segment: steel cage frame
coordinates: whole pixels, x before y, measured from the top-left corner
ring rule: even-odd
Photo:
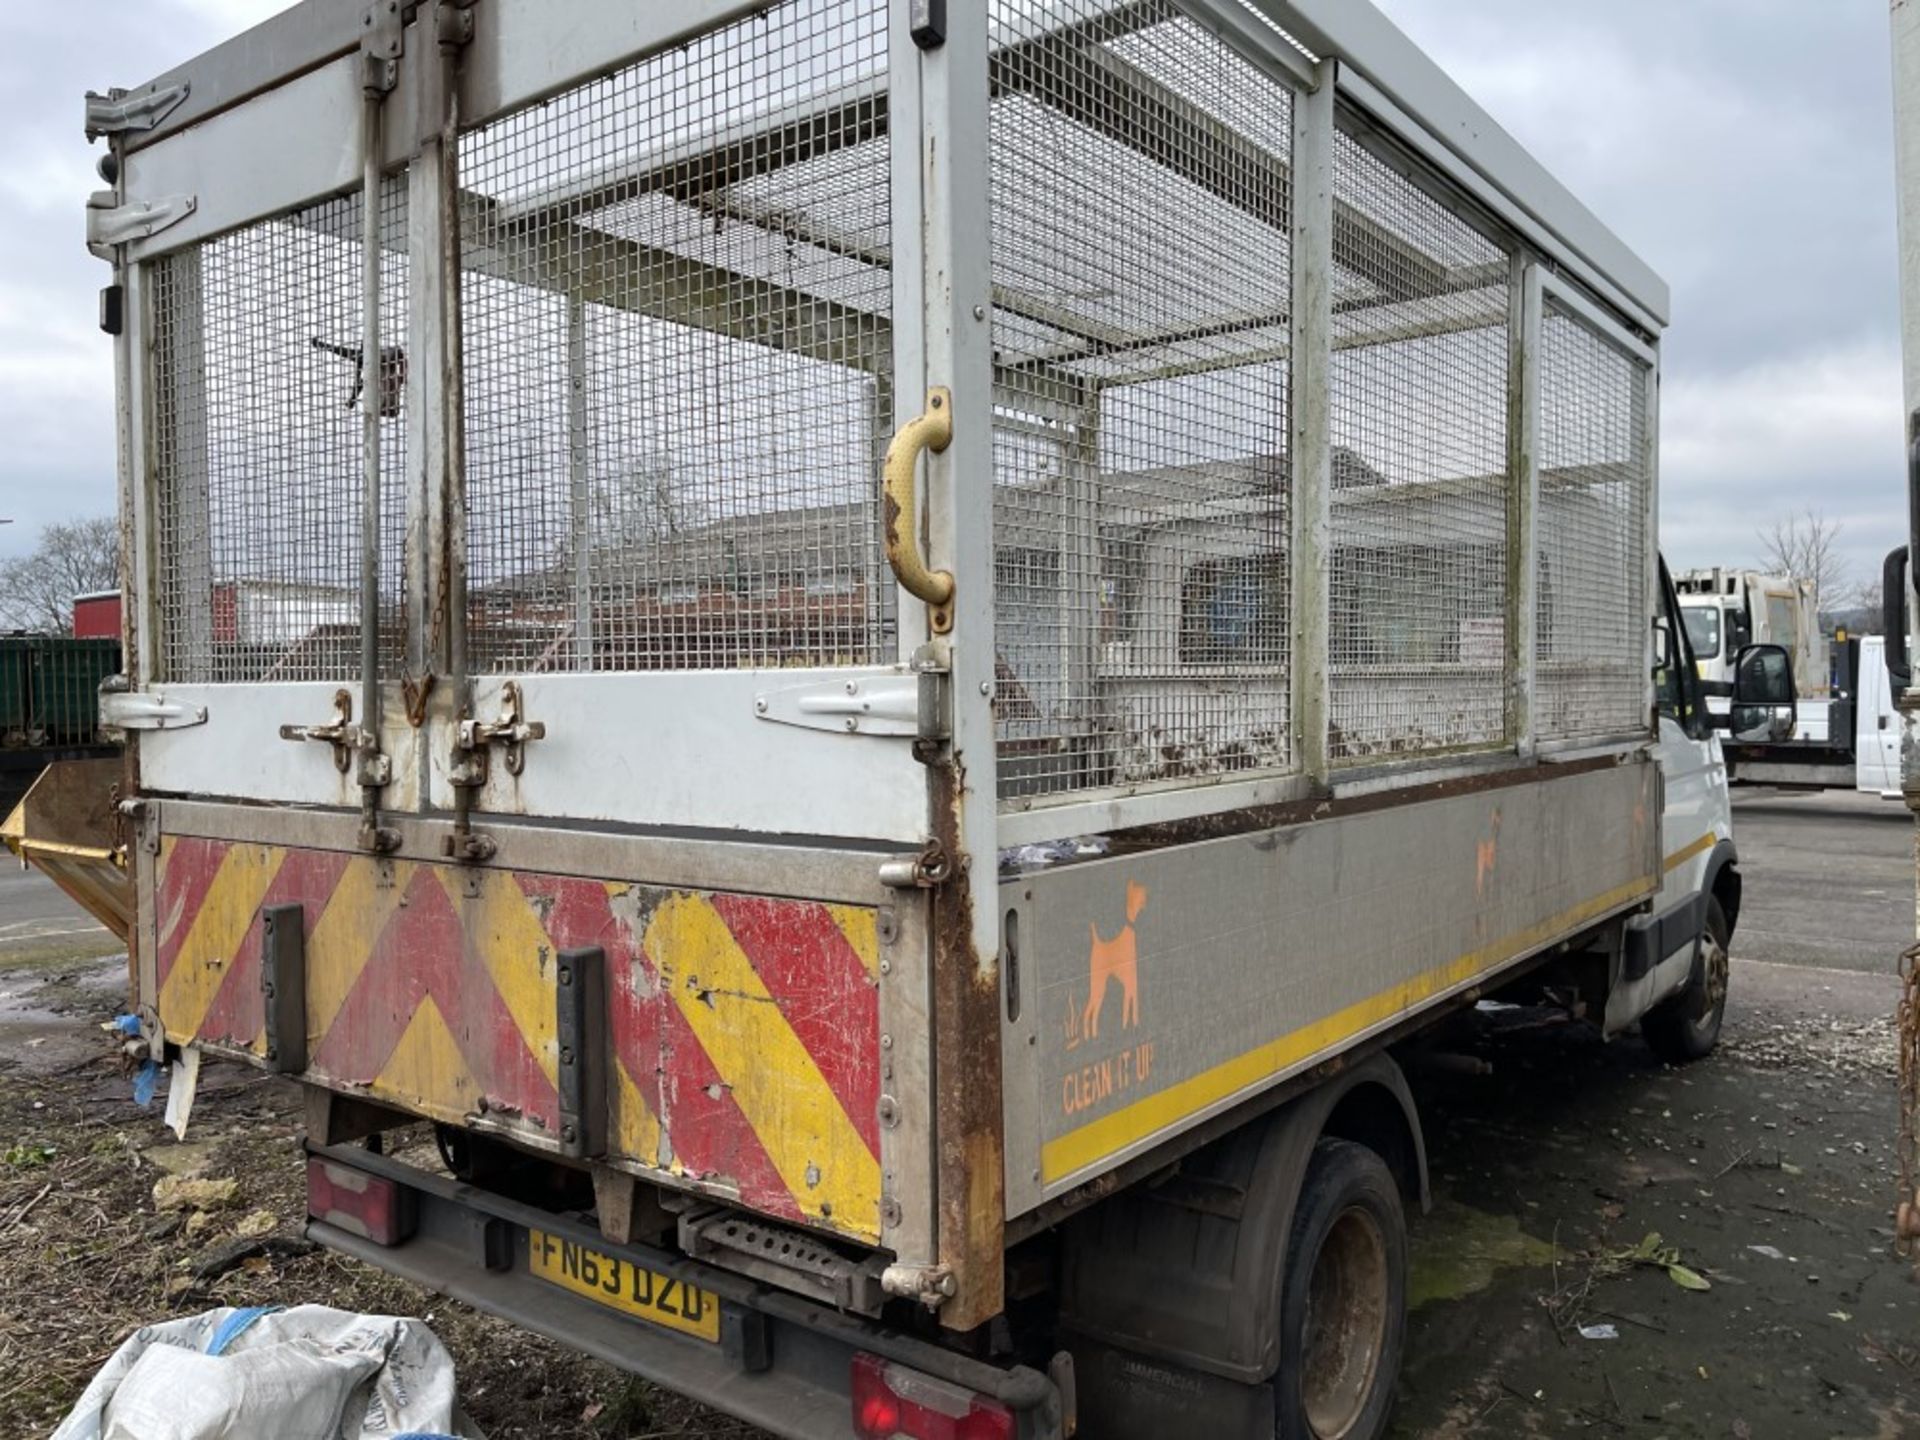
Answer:
[[[930,1053],[901,1058],[904,1073],[942,1095],[938,1066],[970,1053],[980,1027],[996,1023],[1000,914],[990,869],[1003,846],[1289,801],[1317,789],[1351,794],[1530,760],[1566,748],[1537,741],[1530,725],[1539,319],[1552,300],[1646,366],[1649,597],[1657,494],[1657,338],[1668,304],[1663,285],[1490,122],[1371,7],[1349,0],[1173,0],[1179,11],[1294,93],[1290,433],[1292,457],[1295,765],[1290,773],[1002,808],[996,785],[993,482],[989,435],[997,374],[987,318],[1010,298],[996,292],[987,247],[970,243],[971,221],[990,207],[986,12],[954,6],[944,43],[922,49],[898,0],[889,6],[888,124],[892,134],[891,323],[872,344],[889,352],[894,426],[919,416],[933,388],[952,393],[960,442],[926,461],[922,522],[933,562],[954,571],[958,597],[950,642],[935,634],[919,601],[896,591],[898,653],[864,674],[943,673],[949,753],[966,764],[923,770],[907,758],[907,738],[853,741],[862,757],[891,754],[885,781],[912,791],[873,839],[941,841],[984,879],[935,901],[934,936],[904,975],[894,1019],[935,1012]],[[1508,330],[1509,574],[1502,743],[1494,752],[1335,769],[1326,751],[1330,447],[1325,388],[1334,347],[1330,260],[1337,223],[1331,153],[1336,130],[1392,157],[1409,180],[1505,243],[1499,320]],[[151,127],[114,136],[121,171],[110,200],[122,208],[186,193],[199,202],[172,225],[119,242],[114,255],[130,321],[118,344],[123,503],[134,532],[128,619],[137,684],[156,684],[156,560],[148,434],[154,401],[147,321],[153,263],[199,242],[344,192],[354,180],[332,145],[282,141],[338,131],[358,91],[357,19],[330,0],[309,0],[134,96],[191,78],[189,103]],[[682,0],[642,8],[600,0],[478,0],[461,110],[464,126],[482,125],[765,9],[765,0]],[[909,1133],[894,1142],[945,1208],[888,1233],[905,1262],[958,1276],[962,1318],[993,1313],[992,1240],[957,1235],[968,1165],[1010,1163],[999,1150],[936,1154],[933,1133]],[[449,521],[429,471],[445,462],[444,374],[422,364],[407,371],[408,402],[424,433],[408,464],[409,535],[425,539]],[[420,160],[434,140],[432,44],[409,45],[386,133],[388,167],[412,164],[415,202],[441,182]],[[433,306],[444,250],[415,237],[411,336],[448,344]],[[700,676],[709,689],[645,690],[651,703],[752,702],[738,682]],[[1099,389],[1055,365],[1037,370],[1066,413]],[[430,570],[408,581],[411,644],[425,646],[424,608],[439,576]],[[987,995],[984,1015],[939,987],[964,962],[956,984]],[[433,762],[416,756],[420,808],[433,794]],[[940,1133],[986,1121],[942,1112]],[[773,289],[769,304],[814,304]],[[1604,743],[1642,746],[1643,734]],[[821,237],[851,249],[858,237]]]

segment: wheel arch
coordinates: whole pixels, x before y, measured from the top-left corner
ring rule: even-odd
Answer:
[[[1301,1186],[1318,1139],[1328,1135],[1362,1144],[1380,1154],[1394,1175],[1409,1210],[1425,1210],[1430,1202],[1424,1138],[1414,1100],[1398,1064],[1378,1051],[1186,1159],[1179,1167],[1124,1190],[1064,1227],[1061,1318],[1064,1328],[1097,1342],[1252,1386],[1270,1380],[1279,1366],[1279,1313],[1287,1247]]]
[[[1709,856],[1704,889],[1717,900],[1726,919],[1730,938],[1737,926],[1742,890],[1742,879],[1738,866],[1737,851],[1732,840],[1720,840]]]

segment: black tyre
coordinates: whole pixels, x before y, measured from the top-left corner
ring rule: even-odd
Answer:
[[[1678,1065],[1704,1058],[1714,1050],[1721,1032],[1727,995],[1729,968],[1729,927],[1718,901],[1709,896],[1704,927],[1691,976],[1685,988],[1650,1011],[1642,1021],[1642,1033],[1651,1050],[1666,1063]]]
[[[1378,1153],[1358,1144],[1331,1138],[1318,1141],[1304,1180],[1291,1227],[1281,1301],[1281,1352],[1276,1378],[1276,1429],[1279,1440],[1375,1440],[1385,1432],[1402,1354],[1406,1317],[1407,1243],[1404,1211],[1395,1178]]]

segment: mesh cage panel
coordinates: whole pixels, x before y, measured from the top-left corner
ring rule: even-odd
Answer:
[[[1334,137],[1334,325],[1330,399],[1332,442],[1329,655],[1330,689],[1329,757],[1336,764],[1499,745],[1505,741],[1510,271],[1506,252],[1344,131]]]
[[[1540,351],[1539,502],[1540,561],[1536,643],[1535,733],[1543,740],[1605,739],[1646,733],[1650,714],[1647,647],[1651,588],[1648,524],[1651,490],[1648,397],[1648,366],[1549,299],[1543,315]]]
[[[879,549],[878,459],[892,425],[886,0],[794,0],[470,133],[461,145],[469,652],[476,670],[633,670],[862,663],[893,659],[893,587]]]
[[[1003,798],[1075,798],[1092,789],[1195,783],[1292,766],[1287,471],[1291,92],[1162,0],[994,0],[990,5],[990,142],[996,403],[994,438],[998,753]]]
[[[383,360],[376,378],[362,370],[362,199],[357,191],[171,254],[149,266],[153,412],[148,433],[153,472],[159,679],[177,682],[337,681],[358,677],[363,505],[363,408],[373,403],[381,414],[383,484],[379,567],[382,673],[398,674],[404,649],[402,569],[406,476],[407,183],[396,175],[381,190]]]

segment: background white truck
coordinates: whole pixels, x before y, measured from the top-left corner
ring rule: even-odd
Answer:
[[[1796,739],[1823,742],[1829,739],[1827,705],[1831,685],[1829,648],[1812,582],[1740,568],[1713,567],[1676,573],[1675,584],[1710,704],[1718,714],[1726,709],[1737,657],[1742,649],[1753,644],[1774,644],[1788,650],[1800,701]]]
[[[328,1245],[520,1321],[788,1436],[1380,1435],[1400,1358],[1408,1213],[1427,1197],[1422,1130],[1394,1051],[1478,996],[1559,982],[1611,1034],[1637,1024],[1666,1058],[1699,1056],[1717,1036],[1740,893],[1719,746],[1656,541],[1661,282],[1382,17],[1358,0],[675,0],[382,0],[366,12],[310,0],[171,74],[88,102],[108,184],[88,212],[120,377],[129,674],[103,707],[130,742],[120,789],[138,1014],[155,1058],[195,1046],[296,1078],[308,1095],[310,1232]],[[1792,712],[1786,652],[1760,645],[1736,666],[1734,713]],[[227,637],[214,618],[223,585],[265,574],[280,583],[273,626]],[[376,1137],[432,1121],[444,1164],[403,1164]],[[338,644],[341,588],[358,601],[357,642]]]

